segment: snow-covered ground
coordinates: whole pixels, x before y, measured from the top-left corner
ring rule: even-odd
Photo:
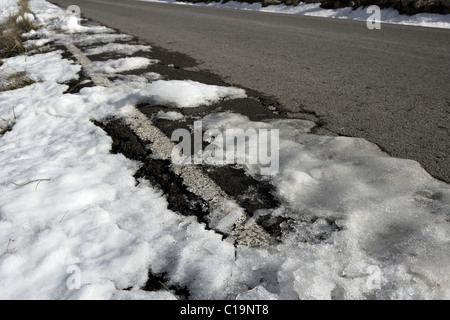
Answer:
[[[4,23],[10,16],[13,16],[17,14],[19,10],[18,3],[17,5],[17,0],[3,0],[0,4],[0,23]]]
[[[280,167],[277,175],[265,177],[274,185],[281,206],[276,209],[259,211],[258,216],[270,215],[284,219],[282,242],[263,248],[236,246],[192,217],[183,216],[168,209],[165,196],[143,179],[137,185],[133,175],[141,164],[118,154],[111,154],[112,139],[91,121],[127,115],[141,102],[170,105],[181,109],[226,99],[238,99],[246,96],[245,90],[237,88],[211,86],[192,81],[163,80],[158,74],[147,73],[141,76],[114,75],[125,64],[127,70],[155,62],[148,60],[119,60],[93,66],[93,72],[116,77],[111,87],[92,86],[70,95],[64,82],[79,78],[80,65],[63,58],[59,50],[30,56],[7,59],[0,69],[0,74],[24,71],[37,83],[22,88],[0,93],[0,126],[12,126],[0,138],[0,299],[175,299],[167,290],[148,292],[141,289],[147,279],[148,271],[167,275],[168,284],[188,288],[192,299],[366,299],[450,299],[450,186],[432,178],[416,162],[387,156],[374,145],[362,139],[320,136],[308,133],[313,124],[302,120],[273,120],[254,122],[239,114],[227,113],[212,114],[202,118],[205,129],[280,129]],[[30,0],[30,6],[42,27],[36,34],[54,40],[89,41],[93,35],[100,44],[97,53],[111,50],[111,39],[126,38],[106,28],[74,26],[60,9],[43,0]],[[183,119],[183,114],[174,112],[161,113],[157,116],[175,121]],[[244,166],[249,175],[257,176],[261,169],[257,165]],[[121,44],[124,51],[152,49]]]
[[[295,14],[320,17],[357,20],[365,21],[373,15],[373,11],[367,11],[367,8],[359,8],[355,10],[351,8],[329,9],[324,9],[320,7],[320,3],[301,3],[296,6],[289,6],[282,4],[263,7],[261,3],[243,3],[235,1],[229,1],[225,3],[212,2],[208,3],[197,2],[199,3],[180,2],[173,0],[142,0],[140,1],[173,3],[183,5],[191,5],[215,7],[266,12],[289,14]],[[382,23],[400,24],[427,27],[443,28],[450,29],[450,14],[445,15],[426,13],[417,14],[412,16],[399,14],[396,9],[380,9],[380,16],[378,21]]]

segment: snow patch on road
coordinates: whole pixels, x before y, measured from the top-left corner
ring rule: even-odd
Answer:
[[[115,74],[114,76],[116,79],[112,81],[112,86],[115,86],[123,88],[126,87],[137,89],[143,89],[147,87],[148,83],[153,81],[162,79],[162,76],[160,74],[152,72],[148,72],[141,75],[129,75]]]
[[[225,99],[245,98],[246,96],[245,91],[242,89],[203,84],[195,81],[187,80],[183,81],[177,80],[160,80],[152,83],[140,92],[144,100],[150,103],[170,106],[174,106],[182,108],[198,107],[198,106],[211,104],[219,101]]]
[[[319,136],[305,133],[311,126],[311,122],[299,120],[276,120],[264,122],[254,122],[242,115],[227,113],[206,115],[202,122],[205,130],[210,129],[224,131],[231,127],[241,129],[243,136],[248,129],[280,129],[280,142],[279,173],[270,180],[277,190],[277,198],[282,201],[282,206],[273,211],[261,211],[262,215],[270,214],[291,219],[290,224],[284,232],[283,244],[276,248],[283,254],[291,253],[290,263],[294,264],[293,287],[301,299],[331,298],[336,288],[343,287],[346,296],[359,290],[357,281],[345,280],[345,273],[354,273],[360,277],[371,269],[379,271],[379,289],[369,294],[379,298],[404,299],[418,297],[448,296],[450,283],[450,222],[450,186],[433,178],[415,161],[390,157],[373,144],[359,138]],[[259,165],[245,165],[247,173],[258,178],[260,173]],[[302,264],[300,256],[308,257]],[[289,276],[279,272],[279,277]],[[400,284],[402,278],[407,279],[405,283]],[[326,242],[324,236],[331,236]]]
[[[111,74],[119,73],[132,70],[145,68],[152,64],[159,62],[155,59],[150,59],[142,57],[127,57],[125,58],[116,59],[112,59],[105,61],[96,61],[92,63],[90,67],[93,72]]]
[[[142,51],[147,52],[151,51],[151,46],[141,45],[134,45],[115,43],[108,43],[108,44],[87,49],[85,52],[86,55],[93,55],[107,53],[112,53],[125,55],[130,56],[138,52]]]

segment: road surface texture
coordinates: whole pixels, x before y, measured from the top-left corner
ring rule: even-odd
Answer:
[[[169,50],[184,53],[199,62],[195,69],[210,70],[230,84],[252,89],[273,97],[279,101],[284,115],[291,117],[313,116],[319,120],[324,132],[363,138],[375,143],[392,156],[416,160],[434,177],[450,183],[450,30],[442,29],[382,24],[380,30],[369,30],[364,22],[301,16],[161,3],[154,3],[130,0],[50,0],[64,8],[77,4],[85,17],[138,37],[142,40]]]

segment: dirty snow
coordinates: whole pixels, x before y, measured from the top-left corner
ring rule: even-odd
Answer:
[[[156,274],[167,273],[168,285],[188,286],[192,299],[450,299],[450,187],[427,174],[416,162],[387,156],[374,145],[362,139],[320,136],[309,133],[313,123],[297,120],[276,120],[255,123],[240,114],[223,113],[206,116],[202,121],[205,128],[280,129],[280,158],[278,175],[261,177],[258,165],[243,166],[248,174],[270,180],[282,205],[278,209],[257,211],[256,216],[271,215],[283,219],[281,243],[265,248],[235,247],[230,239],[207,229],[193,217],[182,216],[168,209],[164,195],[143,179],[137,184],[133,176],[141,164],[111,152],[112,139],[90,121],[129,114],[139,102],[161,103],[182,108],[214,103],[219,100],[246,97],[245,91],[237,88],[210,86],[192,81],[146,80],[134,78],[138,84],[133,88],[126,85],[127,78],[110,88],[98,87],[85,88],[75,95],[66,93],[68,86],[57,81],[76,74],[76,65],[56,53],[4,60],[7,67],[16,61],[14,72],[26,72],[38,82],[17,90],[0,92],[0,125],[7,123],[12,129],[0,136],[0,267],[0,299],[175,299],[166,289],[155,292],[142,291],[149,270]],[[50,19],[65,16],[63,11],[43,0],[31,0],[30,4],[38,20],[48,24],[41,33],[54,37],[59,24]],[[53,63],[72,68],[46,78],[40,68],[29,68],[30,57],[36,64],[49,58]],[[110,38],[110,33],[95,33],[96,39]],[[178,117],[167,112],[166,117]]]
[[[293,288],[301,299],[338,297],[342,293],[356,293],[357,282],[372,269],[379,271],[379,289],[366,294],[380,299],[391,298],[401,299],[431,297],[449,297],[450,273],[450,186],[433,178],[415,161],[390,157],[373,144],[359,138],[321,136],[305,133],[311,126],[310,122],[299,120],[275,120],[264,122],[252,122],[245,116],[229,113],[207,115],[203,120],[204,129],[226,130],[231,127],[239,129],[244,133],[249,129],[280,129],[280,142],[279,173],[270,179],[283,206],[273,211],[261,211],[261,215],[271,214],[293,220],[286,229],[284,243],[277,248],[283,256],[295,252],[289,259],[296,267]],[[255,177],[259,176],[260,168],[256,165],[246,165],[246,171]],[[348,272],[354,274],[352,281],[343,275]],[[333,231],[333,223],[340,227],[341,231]],[[322,241],[325,235],[331,236],[327,241]],[[321,290],[314,289],[317,284]],[[316,221],[309,224],[305,221]]]
[[[214,103],[226,98],[230,99],[246,97],[245,91],[242,89],[223,87],[203,84],[195,81],[187,80],[183,81],[177,80],[159,80],[152,83],[142,90],[141,94],[146,102],[183,108],[196,107]]]
[[[107,53],[112,53],[125,55],[130,56],[138,52],[143,51],[147,52],[151,51],[151,46],[141,45],[134,45],[115,43],[108,43],[108,44],[87,49],[85,52],[86,55],[93,55]]]
[[[159,61],[155,59],[150,59],[142,57],[126,57],[124,58],[114,59],[110,59],[106,61],[96,61],[92,63],[91,67],[94,72],[109,73],[111,74],[138,69],[142,69],[145,68],[151,64],[155,64]]]
[[[184,115],[182,113],[174,111],[170,111],[166,112],[162,111],[159,111],[156,116],[157,119],[170,120],[177,121],[185,119]]]

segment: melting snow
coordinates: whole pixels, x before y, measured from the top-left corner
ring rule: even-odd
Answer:
[[[111,88],[95,87],[82,89],[78,94],[66,94],[67,85],[59,83],[74,78],[80,67],[62,58],[60,52],[7,59],[1,68],[17,72],[26,72],[38,82],[24,88],[0,93],[0,120],[14,126],[0,137],[0,246],[0,299],[174,299],[168,291],[146,292],[141,289],[147,279],[148,271],[167,274],[168,285],[188,286],[191,299],[354,299],[367,298],[390,299],[450,299],[450,186],[432,178],[414,161],[389,157],[372,144],[362,139],[320,136],[308,133],[314,123],[297,120],[278,120],[254,122],[239,114],[223,113],[206,116],[203,120],[204,129],[247,128],[280,129],[280,167],[277,175],[269,177],[281,202],[279,209],[258,211],[255,216],[271,215],[282,219],[282,243],[265,248],[237,247],[200,223],[193,217],[186,217],[169,210],[164,195],[143,179],[137,186],[133,175],[141,164],[111,152],[112,139],[90,121],[128,114],[137,103],[145,101],[184,108],[213,103],[219,100],[246,97],[245,91],[237,88],[210,86],[192,81],[154,81],[144,86],[142,77],[135,88],[117,83]],[[31,0],[30,5],[38,21],[49,22],[64,15],[63,11],[43,0]],[[244,166],[247,173],[259,179],[260,168],[256,165]],[[178,114],[160,113],[160,117],[179,118]],[[53,35],[51,28],[44,27],[42,34]],[[96,33],[97,39],[115,35]]]

